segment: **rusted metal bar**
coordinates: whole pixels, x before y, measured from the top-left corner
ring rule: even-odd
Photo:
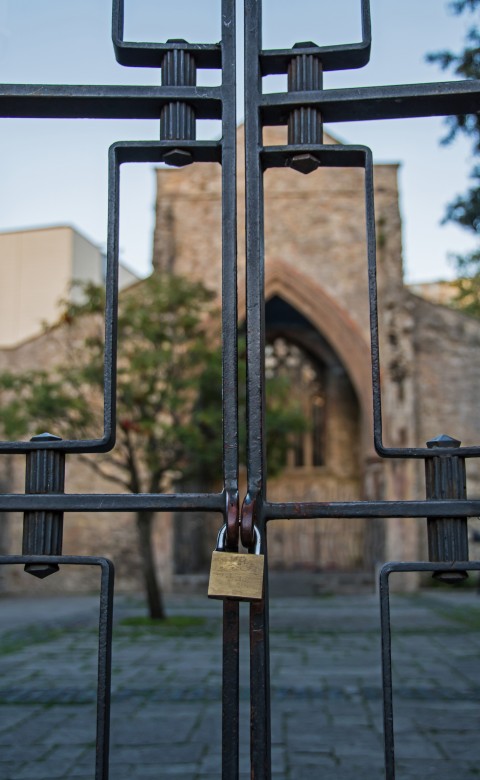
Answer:
[[[239,774],[239,643],[240,636],[239,629],[240,602],[229,599],[225,599],[223,603],[223,645],[222,656],[223,660],[222,677],[222,780],[238,780]]]

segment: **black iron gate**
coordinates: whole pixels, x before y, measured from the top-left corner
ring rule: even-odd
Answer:
[[[65,441],[53,436],[36,437],[30,442],[1,443],[0,453],[26,455],[26,494],[1,496],[0,511],[24,511],[23,555],[0,557],[0,565],[21,563],[38,576],[45,576],[61,564],[100,566],[102,571],[96,780],[107,780],[108,768],[109,701],[113,568],[105,559],[62,556],[61,544],[63,513],[121,511],[215,511],[224,517],[228,550],[252,546],[256,530],[260,535],[262,552],[267,558],[267,524],[277,519],[427,517],[430,563],[387,564],[381,572],[382,639],[383,643],[386,777],[394,778],[394,760],[388,590],[388,575],[393,571],[433,571],[448,581],[467,569],[480,569],[480,563],[468,562],[467,517],[480,515],[480,501],[467,501],[465,485],[465,458],[480,456],[480,447],[462,447],[454,440],[432,440],[426,448],[388,448],[383,445],[377,315],[372,154],[365,146],[323,145],[322,123],[476,113],[480,107],[480,84],[475,81],[373,88],[322,90],[322,71],[359,68],[368,63],[371,43],[369,0],[362,0],[362,41],[352,45],[319,47],[307,41],[287,50],[263,50],[261,39],[261,0],[245,0],[246,297],[247,303],[248,491],[240,507],[238,483],[236,224],[235,0],[222,0],[222,42],[204,44],[173,40],[157,44],[123,41],[124,0],[113,0],[113,40],[117,61],[126,66],[162,68],[162,87],[3,85],[0,89],[0,117],[151,118],[160,120],[160,141],[115,143],[109,154],[109,208],[104,387],[104,432],[101,440]],[[369,279],[375,447],[381,457],[425,460],[427,501],[378,501],[339,503],[271,503],[266,498],[265,446],[263,202],[263,171],[286,166],[305,174],[321,167],[357,167],[364,170],[365,186],[367,254],[365,271]],[[69,453],[106,452],[115,445],[115,382],[120,166],[132,162],[163,162],[176,166],[214,161],[222,166],[223,220],[222,294],[223,368],[223,490],[218,493],[154,495],[64,494],[65,456]],[[265,572],[264,598],[250,605],[251,663],[251,774],[256,779],[271,778],[268,618],[268,576]],[[239,751],[239,601],[224,600],[223,669],[223,779],[238,779]],[[195,141],[195,119],[222,119],[222,136],[219,142]],[[288,142],[285,146],[264,147],[262,129],[268,125],[288,125]],[[288,74],[288,92],[263,95],[262,78],[271,74]],[[196,68],[221,69],[220,87],[196,87]]]

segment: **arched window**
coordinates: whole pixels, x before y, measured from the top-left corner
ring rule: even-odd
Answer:
[[[298,345],[283,336],[276,336],[267,341],[265,351],[265,368],[267,377],[284,376],[288,378],[291,390],[303,411],[308,426],[306,431],[292,436],[292,444],[287,454],[286,467],[316,467],[324,465],[325,459],[324,433],[325,423],[325,367]]]

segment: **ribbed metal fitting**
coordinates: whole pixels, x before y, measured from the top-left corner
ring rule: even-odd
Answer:
[[[290,114],[288,124],[288,145],[317,145],[323,143],[323,124],[321,112],[316,107],[307,106],[294,109]],[[311,54],[300,54],[291,58],[288,69],[288,92],[294,92],[317,91],[323,89],[323,73],[322,62],[318,56]],[[319,167],[320,161],[312,154],[293,155],[289,162],[289,166],[305,174],[309,173]],[[293,48],[301,48],[314,47],[313,42],[295,44]]]
[[[61,555],[62,551],[63,531],[63,512],[40,511],[28,511],[24,513],[22,555]],[[65,456],[63,451],[48,448],[29,451],[26,456],[26,466],[25,493],[30,494],[63,493],[65,476]],[[35,564],[25,564],[25,571],[37,577],[42,579],[59,570],[58,564]],[[61,441],[61,438],[48,433],[32,437],[32,442]]]
[[[196,140],[196,117],[194,108],[185,102],[172,102],[162,108],[160,118],[160,140],[167,141]],[[190,53],[182,49],[176,48],[166,53],[162,61],[162,86],[196,86],[196,66],[194,58]],[[175,166],[183,166],[193,161],[190,152],[180,149],[176,149],[164,155],[164,161]],[[188,43],[182,39],[166,41],[168,43]]]
[[[433,562],[469,561],[468,536],[468,526],[466,517],[458,518],[427,518],[427,525],[429,560]],[[460,456],[444,454],[434,457],[425,459],[426,487],[426,495],[428,500],[459,499],[466,499],[466,476],[465,459]],[[445,448],[455,450],[462,442],[444,434],[426,442],[429,449]],[[465,571],[455,572],[434,572],[433,577],[438,580],[449,583],[455,583],[467,578],[469,574]]]

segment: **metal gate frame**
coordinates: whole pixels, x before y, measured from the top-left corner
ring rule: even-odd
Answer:
[[[384,674],[386,779],[394,779],[391,667],[387,578],[392,571],[434,571],[440,577],[469,569],[480,570],[480,563],[468,561],[467,517],[480,515],[480,500],[466,500],[465,458],[480,456],[480,446],[460,447],[457,441],[440,437],[420,448],[388,448],[383,445],[376,286],[372,154],[366,146],[323,145],[322,123],[466,114],[480,111],[480,81],[470,81],[349,89],[322,90],[322,71],[361,68],[369,62],[371,39],[369,0],[361,0],[362,38],[359,43],[321,47],[306,41],[286,50],[263,50],[261,39],[262,0],[245,0],[245,79],[247,374],[247,492],[240,510],[238,487],[237,312],[236,221],[235,0],[222,0],[222,37],[220,43],[208,44],[171,40],[161,44],[124,41],[124,0],[113,0],[112,38],[117,61],[125,66],[162,68],[162,86],[98,86],[0,85],[0,117],[19,118],[160,119],[160,141],[114,143],[109,152],[109,205],[106,282],[104,431],[101,440],[63,441],[54,436],[35,437],[29,442],[0,442],[0,453],[26,455],[27,466],[25,494],[0,495],[0,512],[24,512],[23,555],[0,557],[0,565],[21,563],[43,576],[60,564],[101,566],[102,571],[96,780],[108,779],[108,736],[113,569],[106,559],[61,556],[61,534],[64,512],[216,511],[227,525],[227,549],[238,550],[239,535],[244,546],[251,547],[255,529],[260,533],[262,553],[267,556],[267,523],[279,519],[338,518],[427,518],[431,562],[386,564],[381,574],[381,597]],[[383,458],[412,458],[425,460],[427,501],[383,501],[275,503],[267,501],[265,459],[265,386],[264,355],[265,336],[263,186],[263,171],[287,165],[305,174],[320,167],[359,167],[365,169],[367,264],[369,286],[375,450]],[[64,494],[65,454],[75,452],[104,452],[112,449],[115,441],[115,387],[120,166],[132,162],[165,162],[175,166],[214,161],[222,166],[223,489],[220,493],[156,494]],[[268,601],[268,570],[265,566],[264,600],[250,604],[251,777],[258,780],[271,779]],[[225,599],[223,609],[223,706],[222,780],[239,780],[239,603]],[[195,141],[195,119],[222,119],[222,136],[219,142]],[[267,125],[288,125],[288,144],[265,148],[261,132]],[[276,94],[262,94],[263,76],[288,73],[288,92]],[[196,87],[196,68],[222,69],[221,87]]]

